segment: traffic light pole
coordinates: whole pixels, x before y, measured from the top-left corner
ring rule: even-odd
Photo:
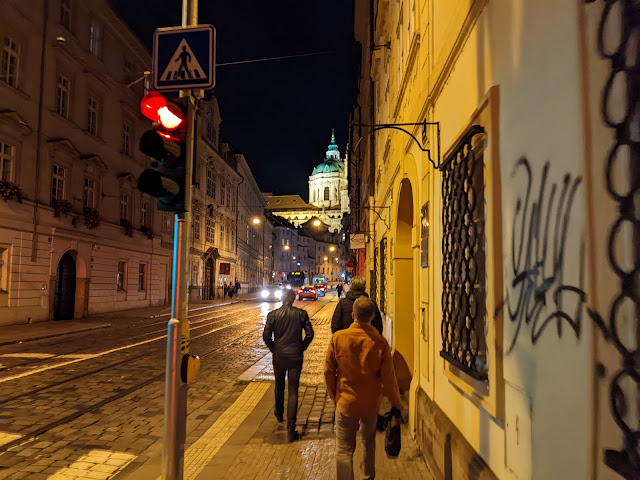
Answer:
[[[192,91],[180,92],[188,98],[185,170],[185,182],[184,203],[186,212],[175,215],[173,266],[173,280],[171,318],[168,327],[166,367],[165,402],[165,425],[162,464],[162,480],[182,480],[184,471],[184,454],[186,435],[187,397],[187,382],[180,376],[182,358],[189,352],[189,323],[187,315],[188,303],[188,293],[187,289],[191,227],[193,160],[195,136],[196,100]],[[183,0],[182,27],[198,24],[198,0]]]

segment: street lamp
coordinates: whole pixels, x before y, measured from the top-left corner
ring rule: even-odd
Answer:
[[[330,246],[329,250],[332,252],[335,251],[335,246]]]
[[[284,250],[289,250],[290,248],[288,244],[284,245]]]
[[[313,221],[313,226],[318,227],[321,225],[321,221],[318,219],[317,219]]]
[[[254,226],[256,226],[262,224],[261,232],[262,254],[262,259],[261,284],[264,285],[265,258],[264,251],[264,241],[265,243],[264,234],[264,224],[260,218],[256,216],[252,218],[252,222]]]

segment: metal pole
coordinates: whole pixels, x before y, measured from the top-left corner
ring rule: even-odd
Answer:
[[[195,137],[196,100],[190,90],[186,94],[188,100],[185,166],[185,212],[175,216],[173,278],[171,319],[168,326],[165,397],[165,434],[162,463],[162,480],[182,480],[184,471],[184,452],[186,436],[187,385],[180,377],[181,358],[189,352],[189,323],[187,315],[188,303],[188,292],[187,288],[191,223],[193,156]],[[197,16],[198,4],[197,0],[183,0],[182,19],[182,26],[197,25]]]

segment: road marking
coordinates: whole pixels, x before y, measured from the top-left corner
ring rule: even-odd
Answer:
[[[0,446],[13,442],[16,440],[20,439],[23,435],[14,433],[4,432],[0,431]]]
[[[264,382],[253,382],[248,385],[234,402],[199,439],[186,450],[184,461],[184,480],[193,480],[203,471],[220,449],[230,438],[249,415],[264,396],[271,384]]]
[[[95,480],[107,480],[126,467],[136,456],[129,453],[98,449],[94,449],[79,458],[68,467],[62,468],[46,479],[49,480],[91,479]]]
[[[157,337],[105,351],[93,354],[88,354],[84,357],[71,360],[47,366],[0,379],[0,383],[2,383],[61,367],[80,362],[96,358],[116,352],[132,348],[166,338],[168,335],[162,335]],[[206,333],[191,337],[191,340],[210,334],[228,327],[237,325],[246,321],[244,318],[232,323],[212,330]],[[209,325],[202,325],[202,326],[190,329],[192,331],[198,328],[203,328]],[[259,308],[259,306],[243,309],[248,310],[254,308]]]

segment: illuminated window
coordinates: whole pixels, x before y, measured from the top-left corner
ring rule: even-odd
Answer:
[[[215,221],[211,218],[207,218],[206,221],[206,241],[209,243],[215,243]]]
[[[13,167],[15,160],[15,147],[7,143],[0,141],[0,180],[7,181],[12,181],[12,173]]]
[[[224,244],[224,233],[225,229],[224,224],[221,224],[220,227],[220,246],[222,247]]]
[[[57,199],[63,199],[64,197],[66,169],[54,164],[52,170],[52,184],[51,197]]]
[[[68,118],[69,112],[69,97],[70,87],[68,79],[62,75],[58,75],[57,79],[56,90],[56,112],[65,118]]]
[[[207,196],[211,197],[211,198],[215,199],[216,195],[216,178],[213,169],[209,168],[207,168]]]
[[[8,283],[9,261],[9,250],[8,246],[0,246],[0,291],[4,292],[8,291]]]
[[[17,87],[18,83],[19,51],[19,44],[13,39],[6,37],[3,43],[2,55],[0,65],[0,79],[11,86]]]
[[[221,205],[224,206],[225,204],[225,197],[226,187],[226,183],[222,178],[221,180]]]

